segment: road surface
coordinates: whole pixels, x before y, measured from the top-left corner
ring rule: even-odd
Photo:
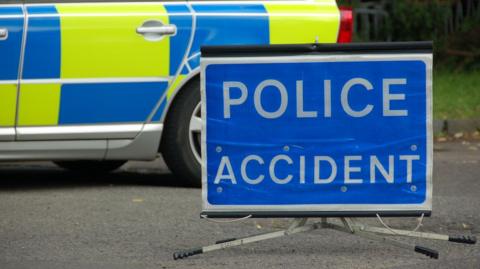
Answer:
[[[440,260],[433,260],[413,252],[350,235],[328,230],[321,230],[205,254],[178,261],[172,260],[172,254],[175,250],[200,246],[224,238],[237,237],[285,228],[288,223],[287,219],[259,220],[250,220],[225,224],[212,223],[199,218],[201,207],[201,190],[183,186],[168,170],[162,160],[151,162],[131,162],[115,173],[107,176],[91,176],[67,172],[47,162],[13,163],[0,163],[0,268],[250,268],[436,268],[480,268],[480,245],[465,245],[436,241],[416,240],[417,243],[436,249],[440,252]],[[434,156],[434,196],[432,217],[425,219],[421,230],[451,234],[480,235],[480,142],[449,142],[436,144]],[[401,219],[386,219],[387,224],[397,228],[413,229],[417,222],[416,218]],[[367,223],[378,224],[375,219],[369,219]],[[414,243],[415,239],[405,240]]]

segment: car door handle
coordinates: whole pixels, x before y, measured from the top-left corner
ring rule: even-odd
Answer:
[[[137,33],[144,35],[144,34],[148,34],[167,35],[174,35],[176,32],[176,26],[174,25],[163,25],[165,26],[153,27],[138,27],[137,29]]]
[[[6,40],[8,37],[8,29],[6,28],[0,28],[0,40]]]
[[[165,36],[171,36],[175,35],[177,31],[177,27],[176,26],[172,24],[168,25],[164,25],[161,21],[155,20],[150,20],[145,22],[142,25],[136,29],[136,32],[141,35],[147,40],[152,41],[156,41],[160,40]]]

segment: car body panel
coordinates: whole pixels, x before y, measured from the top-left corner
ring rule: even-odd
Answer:
[[[15,131],[14,129],[16,117],[16,110],[19,66],[20,62],[20,54],[22,45],[24,22],[23,10],[21,6],[0,6],[0,28],[8,31],[6,38],[0,41],[0,128],[0,141],[7,141],[14,140],[15,136]]]
[[[55,154],[54,148],[46,155],[33,153],[45,150],[41,143],[47,143],[49,147],[55,147],[55,143],[49,142],[69,140],[72,144],[79,143],[87,148],[78,151],[73,144],[68,159],[150,159],[155,158],[163,127],[162,123],[182,86],[199,73],[200,47],[204,45],[249,45],[323,42],[328,43],[336,42],[341,18],[335,0],[308,1],[226,1],[95,3],[74,3],[7,5],[18,13],[17,40],[15,48],[18,53],[16,65],[10,64],[9,70],[17,70],[16,76],[5,77],[0,65],[0,110],[0,135],[0,140],[17,140],[8,144],[0,143],[0,152],[5,155],[3,159],[27,159],[30,153],[33,159],[53,159]],[[157,20],[166,25],[175,25],[177,30],[174,35],[164,37],[158,41],[149,41],[135,30],[148,20]],[[31,146],[20,146],[22,154],[15,153],[13,149],[23,143]],[[98,141],[88,147],[80,142],[84,140]],[[59,150],[57,159],[66,159],[65,151]],[[88,148],[92,149],[92,155],[84,154]],[[58,149],[65,149],[67,145],[60,143]],[[7,50],[0,46],[0,55]],[[23,30],[26,38],[22,41]]]
[[[261,38],[253,42],[231,42],[231,36],[236,34],[236,31],[227,31],[225,42],[238,45],[247,44],[294,44],[320,42],[323,43],[335,43],[338,37],[340,14],[336,2],[328,0],[326,1],[321,0],[319,1],[268,1],[260,2],[263,6],[264,13],[259,11],[263,10],[257,7],[257,15],[250,10],[249,15],[268,16],[268,41],[266,42]],[[199,72],[198,68],[200,63],[200,46],[197,44],[208,45],[221,45],[228,44],[223,42],[212,43],[213,38],[196,41],[192,48],[187,61],[185,64],[187,70],[191,70],[188,74]],[[182,81],[192,77],[187,75],[184,70],[176,79],[168,89],[167,98],[170,101],[186,82]],[[198,7],[195,11],[195,17],[208,16],[208,8],[198,8],[204,6],[212,8],[217,5],[215,2],[191,2],[193,8]],[[232,12],[227,15],[240,17],[244,19],[248,15],[242,15],[242,12]],[[163,119],[166,113],[162,116],[163,111],[158,111],[154,120],[159,120]],[[215,28],[209,28],[210,34],[202,36],[218,35]],[[195,33],[199,31],[197,25]],[[196,33],[194,38],[199,39]],[[229,2],[221,2],[228,5]],[[246,6],[250,3],[246,1]],[[169,104],[166,105],[168,111]]]
[[[314,4],[305,2],[301,3],[272,3],[266,2],[264,5],[269,15],[269,22],[270,44],[312,43],[316,42],[323,43],[331,43],[336,42],[339,28],[339,12],[337,6],[330,2],[325,1],[321,2],[315,2]]]
[[[11,83],[0,84],[0,129],[14,129],[15,121],[16,109],[17,89],[17,85],[16,81],[9,82]],[[0,133],[0,140],[13,140],[14,136],[8,134],[8,137],[2,137]]]
[[[20,54],[23,35],[24,19],[23,11],[21,6],[0,6],[0,27],[6,29],[8,32],[6,37],[0,39],[0,53],[2,61],[0,63],[0,81],[15,81],[18,77],[18,71],[20,60]]]
[[[154,43],[146,40],[134,30],[148,20],[158,20],[168,25],[169,21],[165,6],[159,3],[139,4],[110,4],[67,4],[28,6],[28,28],[24,70],[21,83],[18,122],[18,127],[31,126],[57,126],[76,124],[96,124],[144,122],[168,86],[170,68],[169,45],[169,37]]]
[[[60,4],[54,5],[59,12],[61,23],[61,53],[62,57],[61,68],[61,79],[76,78],[89,78],[167,77],[169,73],[169,54],[170,46],[169,37],[157,42],[147,42],[143,36],[135,33],[135,29],[148,20],[159,20],[165,25],[169,24],[169,17],[163,4],[159,3],[139,4],[125,3],[121,4]]]

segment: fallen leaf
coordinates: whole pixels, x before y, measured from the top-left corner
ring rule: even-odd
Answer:
[[[439,142],[446,142],[447,140],[447,138],[445,137],[440,137],[436,140]]]

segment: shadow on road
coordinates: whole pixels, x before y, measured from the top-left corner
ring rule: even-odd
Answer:
[[[164,187],[173,187],[190,188],[190,186],[184,184],[180,178],[176,177],[167,170],[143,169],[122,169],[112,173],[106,174],[89,174],[88,171],[80,173],[67,171],[48,164],[41,164],[27,165],[20,163],[16,164],[7,164],[9,165],[0,164],[0,191],[39,189],[66,188],[109,186],[141,186]]]

